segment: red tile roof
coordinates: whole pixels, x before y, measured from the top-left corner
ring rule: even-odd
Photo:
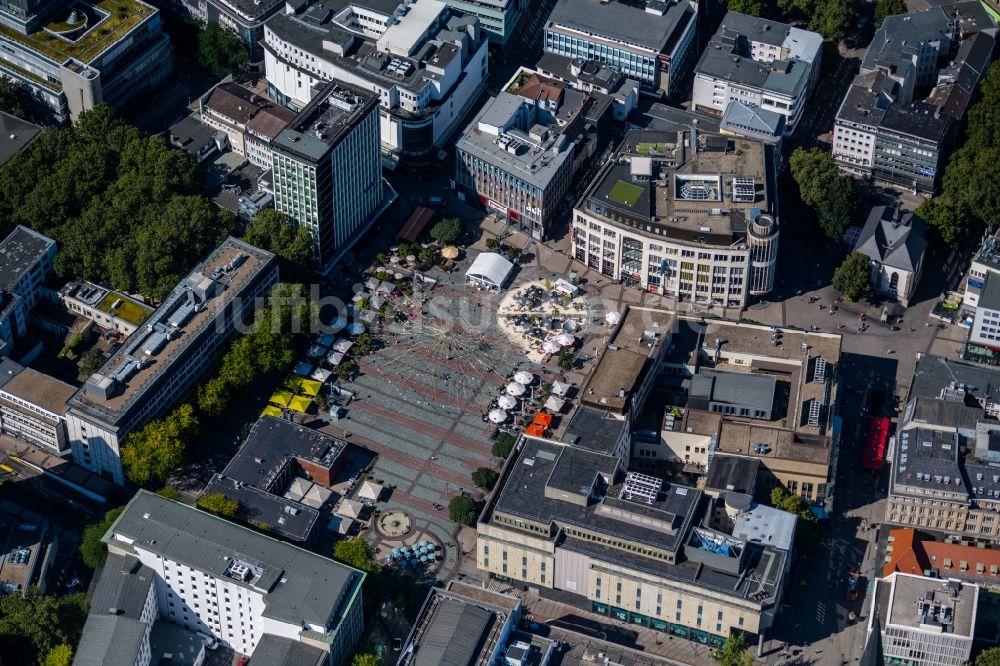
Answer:
[[[894,572],[913,573],[922,576],[925,570],[937,569],[939,577],[947,577],[977,579],[1000,579],[1000,549],[981,548],[948,542],[935,541],[931,536],[910,528],[894,529],[889,532],[892,550],[886,554],[889,559],[884,565],[883,576],[887,576]]]

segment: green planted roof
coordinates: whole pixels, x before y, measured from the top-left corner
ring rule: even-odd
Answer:
[[[614,184],[608,194],[609,199],[617,203],[631,207],[635,204],[643,193],[643,189],[636,185],[620,180]]]

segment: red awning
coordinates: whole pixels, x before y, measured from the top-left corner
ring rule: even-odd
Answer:
[[[544,436],[545,430],[544,426],[537,424],[532,424],[526,428],[524,432],[527,435],[539,437]]]
[[[533,420],[533,424],[541,425],[546,428],[550,427],[553,420],[553,415],[542,412],[538,412]]]
[[[869,421],[869,427],[866,439],[863,462],[863,469],[871,471],[879,471],[883,468],[890,425],[890,420],[885,417],[871,417]]]
[[[429,221],[433,218],[434,212],[432,209],[424,207],[417,207],[402,227],[398,235],[399,239],[407,241],[411,243],[416,242]]]

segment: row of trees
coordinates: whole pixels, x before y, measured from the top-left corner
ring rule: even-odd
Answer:
[[[147,137],[114,115],[110,108],[102,105],[81,114],[73,127],[48,127],[0,170],[0,233],[5,234],[15,225],[22,224],[50,236],[61,243],[55,269],[60,276],[111,282],[112,287],[130,293],[142,293],[157,300],[166,295],[189,269],[192,257],[204,256],[234,229],[234,215],[213,205],[198,193],[194,161],[184,152],[170,147],[161,136]]]
[[[991,68],[980,85],[981,99],[969,109],[967,120],[966,139],[963,145],[952,153],[942,177],[940,195],[922,204],[916,211],[935,232],[942,244],[954,247],[971,238],[977,238],[985,227],[995,225],[1000,218],[1000,181],[995,176],[1000,157],[1000,68]]]
[[[785,21],[801,20],[808,21],[808,29],[820,33],[827,41],[838,42],[851,33],[856,17],[854,3],[846,0],[727,0],[726,5],[728,10],[735,11],[751,15]]]
[[[801,201],[815,210],[819,226],[827,237],[839,241],[854,217],[856,199],[853,179],[849,176],[840,173],[831,153],[819,148],[807,149],[797,148],[789,158],[790,171],[798,187]]]
[[[234,340],[223,356],[218,374],[198,387],[196,405],[184,403],[162,418],[152,421],[129,435],[121,454],[123,466],[130,481],[138,485],[162,482],[185,461],[188,442],[199,432],[199,417],[217,417],[224,411],[231,396],[238,395],[261,376],[274,373],[287,367],[294,358],[294,331],[306,331],[315,311],[303,285],[281,283],[269,293],[267,305],[259,310],[250,331]]]

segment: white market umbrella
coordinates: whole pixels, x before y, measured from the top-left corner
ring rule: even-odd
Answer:
[[[555,338],[555,342],[559,345],[563,347],[567,347],[571,346],[575,344],[575,337],[567,333],[564,333],[559,335]]]
[[[526,392],[526,387],[522,384],[518,382],[512,382],[506,386],[506,390],[507,394],[513,396],[517,397],[522,395]]]
[[[560,346],[555,340],[549,340],[543,343],[542,347],[545,352],[549,354],[554,354],[560,352]]]
[[[489,420],[494,423],[498,424],[502,423],[507,420],[508,416],[507,412],[503,410],[499,409],[495,409],[490,412],[488,416]]]
[[[517,404],[517,399],[510,395],[502,395],[498,400],[498,404],[501,409],[507,410],[514,409]]]
[[[621,320],[621,313],[615,311],[611,311],[606,314],[605,318],[606,322],[610,325],[617,325]]]
[[[359,335],[365,333],[366,329],[364,325],[360,323],[353,323],[348,326],[347,330],[348,334],[353,335]]]
[[[534,375],[526,371],[518,371],[514,376],[514,380],[519,383],[527,385],[531,384],[534,380]]]
[[[398,263],[399,261],[399,257],[397,256],[392,256],[390,259],[390,263],[394,264],[394,265]]]

